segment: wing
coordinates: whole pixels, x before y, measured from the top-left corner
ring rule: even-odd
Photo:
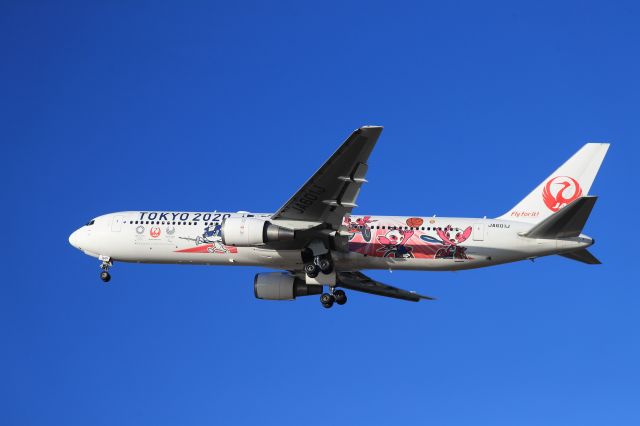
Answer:
[[[337,272],[337,286],[353,290],[372,294],[382,296],[417,302],[422,299],[431,300],[435,300],[434,298],[418,294],[414,292],[401,289],[373,280],[359,271],[353,272]]]
[[[271,217],[275,220],[296,220],[329,224],[331,228],[337,230],[342,223],[343,217],[351,212],[354,207],[361,185],[366,182],[365,177],[367,170],[367,161],[382,131],[382,127],[376,126],[365,126],[354,131],[340,147],[308,181]]]

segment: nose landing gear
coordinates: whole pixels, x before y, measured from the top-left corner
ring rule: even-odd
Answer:
[[[104,282],[106,283],[110,281],[111,277],[111,276],[108,271],[108,269],[114,265],[108,256],[99,256],[99,258],[102,262],[100,266],[102,270],[100,274],[100,279]]]

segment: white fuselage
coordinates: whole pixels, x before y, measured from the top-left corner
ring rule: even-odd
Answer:
[[[349,252],[332,251],[336,270],[346,271],[368,269],[453,270],[470,269],[571,251],[590,246],[594,241],[586,236],[563,239],[537,239],[520,236],[533,226],[527,223],[494,219],[454,218],[418,216],[377,216],[353,215],[344,219],[344,230],[340,233],[349,239]],[[301,270],[303,266],[300,250],[276,250],[267,246],[239,247],[223,245],[219,226],[224,218],[247,216],[270,218],[270,214],[199,212],[151,212],[129,211],[103,215],[73,233],[69,239],[73,246],[94,257],[107,257],[114,261],[148,263],[262,266],[275,269]]]

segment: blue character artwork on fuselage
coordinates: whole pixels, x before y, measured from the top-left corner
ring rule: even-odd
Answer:
[[[202,244],[211,244],[213,245],[207,249],[211,253],[217,252],[220,253],[227,253],[228,251],[222,243],[222,238],[221,225],[217,223],[213,225],[209,225],[205,227],[202,235],[197,237],[195,241],[197,245]]]

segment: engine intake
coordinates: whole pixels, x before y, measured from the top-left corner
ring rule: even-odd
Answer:
[[[293,240],[294,236],[294,230],[276,225],[266,220],[258,218],[238,217],[229,217],[223,220],[221,228],[222,240],[223,244],[231,246],[238,246],[243,247],[260,245],[272,242]]]
[[[272,273],[265,273],[257,274],[254,279],[254,294],[256,298],[267,300],[293,300],[297,297],[322,294],[323,290],[323,285],[308,285],[301,279],[287,273],[274,272]]]

